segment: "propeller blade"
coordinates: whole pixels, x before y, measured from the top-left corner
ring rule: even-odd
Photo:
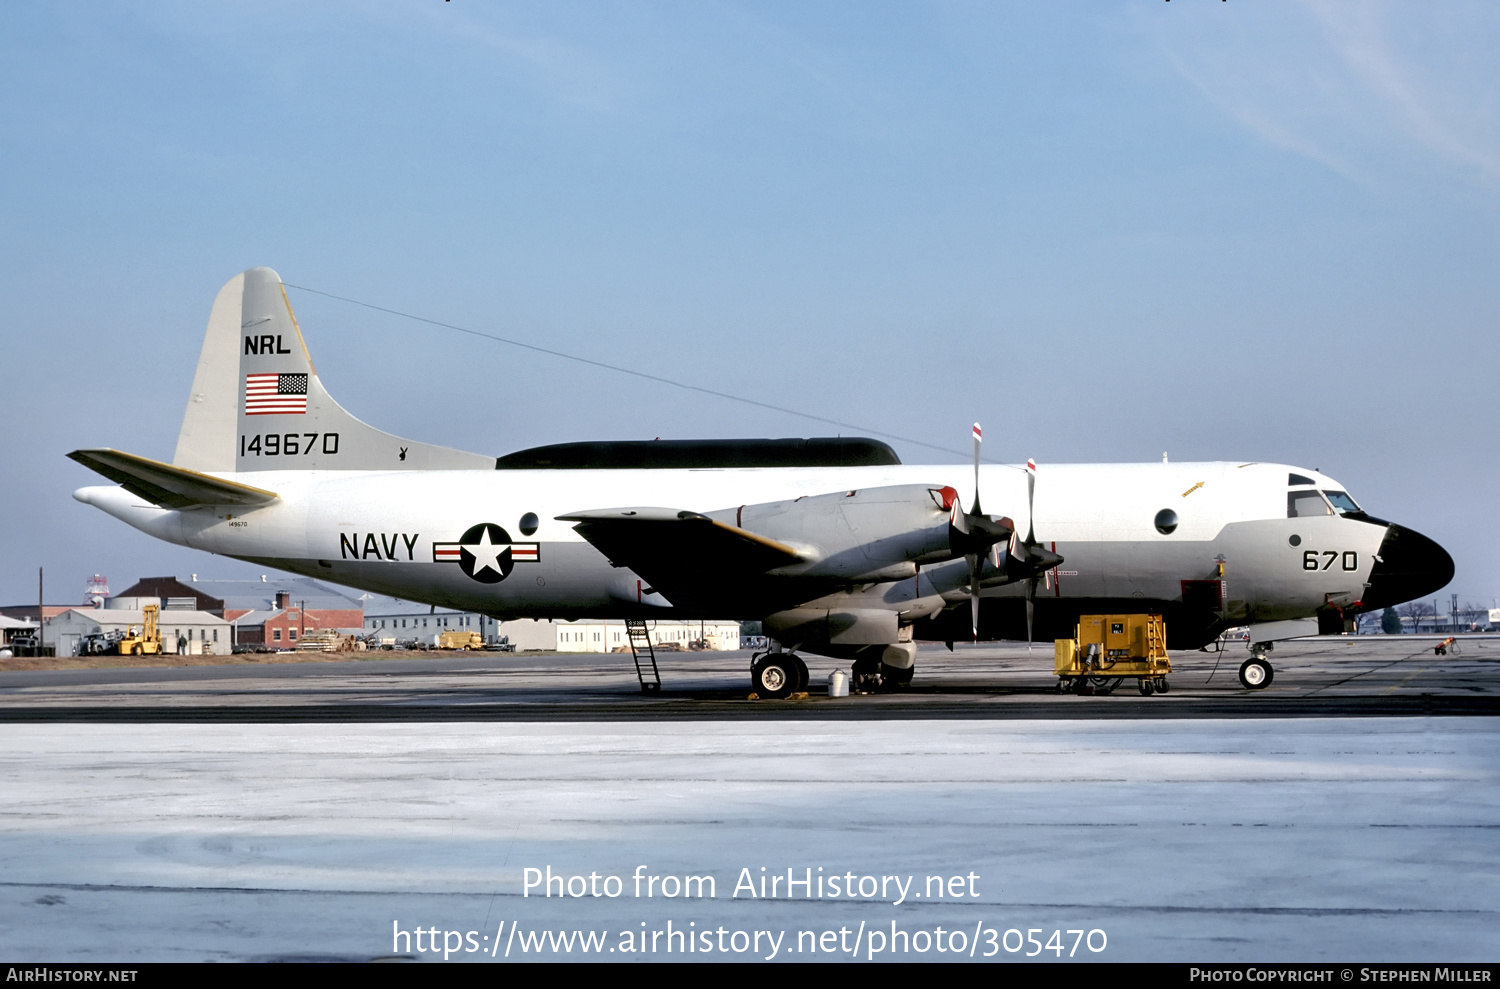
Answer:
[[[980,424],[975,422],[972,429],[975,487],[975,496],[973,504],[972,514],[981,514],[979,487],[979,475],[982,435]]]
[[[979,599],[981,557],[976,554],[972,554],[967,557],[970,573],[971,620],[974,643],[978,643]]]
[[[1037,579],[1034,575],[1027,580],[1026,606],[1026,614],[1028,638],[1028,653],[1032,652],[1034,637],[1033,633],[1034,621],[1034,602]]]
[[[1029,547],[1035,544],[1034,529],[1034,493],[1036,474],[1036,465],[1034,459],[1028,459],[1027,464],[1028,498],[1028,533],[1026,542]]]

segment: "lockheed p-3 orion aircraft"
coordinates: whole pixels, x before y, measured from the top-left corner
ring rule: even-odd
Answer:
[[[1250,626],[1249,654],[1239,673],[1246,688],[1264,687],[1274,674],[1266,651],[1278,639],[1345,630],[1360,613],[1431,594],[1452,579],[1454,562],[1435,541],[1366,513],[1340,483],[1316,471],[1282,464],[1227,462],[1014,466],[980,463],[977,424],[974,465],[904,465],[885,442],[849,438],[581,442],[529,449],[496,458],[403,439],[366,425],[334,402],[316,373],[278,274],[258,267],[231,278],[214,302],[172,462],[106,449],[77,450],[69,456],[117,483],[78,489],[74,497],[165,541],[403,599],[510,619],[758,619],[774,646],[752,663],[752,688],[763,696],[783,696],[806,686],[807,668],[798,651],[851,660],[855,677],[889,686],[911,681],[919,641],[1070,637],[1080,614],[1161,613],[1173,648],[1197,648],[1231,627]]]

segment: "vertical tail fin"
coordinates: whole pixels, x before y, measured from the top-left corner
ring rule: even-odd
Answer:
[[[172,464],[206,473],[298,469],[361,470],[446,469],[493,469],[495,458],[403,439],[370,427],[343,409],[324,389],[314,369],[279,276],[269,268],[253,268],[234,277],[220,291],[213,306]]]

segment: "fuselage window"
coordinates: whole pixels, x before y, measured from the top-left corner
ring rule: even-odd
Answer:
[[[1313,479],[1299,474],[1293,473],[1289,475],[1288,486],[1308,485],[1312,485],[1316,483]]]
[[[1321,494],[1315,491],[1295,491],[1288,494],[1288,518],[1294,518],[1316,516],[1325,516],[1334,514],[1333,510],[1324,499]]]
[[[1343,514],[1362,511],[1359,507],[1346,492],[1330,490],[1322,492],[1327,498],[1337,512]]]

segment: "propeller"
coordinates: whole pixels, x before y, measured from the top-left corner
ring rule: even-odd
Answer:
[[[963,555],[968,565],[970,582],[971,622],[974,641],[978,641],[979,595],[982,567],[986,556],[990,556],[994,565],[999,566],[998,554],[994,552],[997,545],[1015,538],[1014,523],[1008,518],[1001,518],[985,515],[982,511],[979,486],[979,472],[982,435],[980,424],[974,423],[972,432],[974,457],[975,493],[972,509],[965,513],[956,498],[950,510],[950,544],[955,552]]]
[[[1028,531],[1023,541],[1011,519],[985,515],[981,505],[979,471],[982,437],[981,426],[975,422],[972,433],[974,454],[975,492],[972,510],[965,512],[952,489],[944,489],[951,494],[949,537],[953,552],[963,556],[968,564],[972,630],[975,642],[978,638],[979,594],[983,566],[986,556],[996,568],[1004,567],[1008,581],[1022,580],[1026,582],[1026,607],[1028,642],[1029,649],[1034,639],[1035,596],[1037,580],[1041,574],[1064,562],[1061,556],[1042,547],[1034,535],[1034,505],[1036,465],[1032,459],[1027,461],[1028,515]],[[999,544],[1008,542],[1008,552],[1003,561],[998,552]]]
[[[1032,648],[1034,633],[1035,594],[1037,581],[1040,574],[1059,565],[1063,560],[1062,556],[1041,547],[1035,538],[1034,529],[1034,494],[1037,467],[1034,460],[1028,459],[1026,467],[1028,490],[1028,533],[1023,543],[1013,533],[1010,543],[1010,557],[1016,561],[1018,571],[1026,572],[1026,618],[1028,638],[1028,652]]]

